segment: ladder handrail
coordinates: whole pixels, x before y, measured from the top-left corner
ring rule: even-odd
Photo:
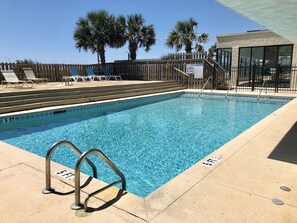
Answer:
[[[126,179],[123,173],[107,158],[103,152],[98,149],[92,149],[83,153],[80,157],[76,164],[75,169],[75,203],[70,207],[75,210],[81,209],[83,205],[80,202],[80,173],[81,163],[86,159],[88,155],[95,154],[99,156],[117,175],[122,179],[109,185],[110,186],[116,184],[120,182],[122,183],[122,190],[125,191],[126,189]],[[93,195],[98,193],[102,191],[102,189],[100,189],[89,195]],[[87,197],[84,203],[87,204],[89,197]],[[85,210],[87,210],[87,207],[85,207]]]
[[[189,79],[189,75],[186,73],[175,67],[174,68],[175,70],[179,72],[185,76]],[[189,80],[187,80],[188,90],[190,88],[189,85]]]
[[[232,85],[230,85],[226,94],[225,95],[225,100],[227,100],[228,94],[232,87]]]
[[[186,76],[190,76],[188,74],[175,67],[174,68],[174,69]]]
[[[47,194],[52,192],[56,190],[53,188],[51,188],[51,156],[54,150],[58,147],[62,145],[68,146],[70,148],[76,153],[81,156],[83,153],[75,146],[70,142],[68,141],[61,141],[52,145],[50,149],[47,152],[45,160],[45,166],[46,184],[46,188],[42,190],[42,193]],[[86,162],[92,167],[93,171],[93,175],[96,179],[97,177],[97,170],[95,165],[88,159],[86,159]]]
[[[257,102],[259,102],[260,96],[265,85],[266,81],[267,80],[264,80],[261,88],[257,98]],[[267,93],[267,85],[266,87],[266,95]]]
[[[209,77],[206,82],[203,86],[199,94],[198,94],[200,98],[200,96],[205,87],[209,81],[211,78],[212,80],[212,76],[209,76]],[[211,90],[212,90],[212,89],[211,88]]]
[[[213,66],[215,66],[219,68],[223,71],[226,72],[226,71],[219,63],[208,56],[209,57],[204,58],[207,62]]]
[[[232,79],[231,79],[229,88],[228,89],[226,94],[225,95],[225,99],[226,101],[228,96],[230,89],[231,91],[232,85]],[[235,88],[235,92],[236,90],[236,85],[234,82]],[[236,80],[233,81],[236,82]]]

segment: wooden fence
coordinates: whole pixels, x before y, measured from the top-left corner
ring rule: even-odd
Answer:
[[[23,70],[24,67],[31,67],[33,70],[36,76],[42,78],[48,78],[49,80],[50,81],[55,82],[62,81],[62,77],[64,76],[68,76],[70,75],[69,70],[70,67],[75,67],[80,71],[82,75],[86,75],[85,70],[85,65],[71,64],[25,64],[5,63],[0,63],[0,70],[14,70],[19,79],[24,79],[25,77]],[[2,75],[0,75],[0,80],[4,79]]]
[[[108,63],[104,66],[109,68],[112,74],[116,74],[121,75],[124,80],[134,80],[157,81],[176,81],[187,86],[191,89],[193,88],[198,89],[202,87],[209,75],[212,75],[213,71],[209,65],[204,67],[204,78],[200,79],[195,79],[193,75],[187,76],[175,70],[174,68],[178,68],[179,70],[186,71],[186,65],[189,64],[203,63],[205,59],[184,59],[182,60],[162,60],[132,61],[117,61],[113,63]],[[86,75],[85,67],[92,67],[96,73],[102,75],[102,65],[94,64],[85,65],[77,64],[26,64],[4,63],[0,63],[0,70],[14,70],[20,80],[25,78],[23,70],[24,67],[31,67],[37,77],[47,78],[51,81],[56,82],[61,81],[63,76],[70,76],[69,69],[71,67],[76,67],[81,75]],[[3,76],[0,74],[0,80],[3,80]],[[210,89],[211,83],[206,87]]]
[[[195,52],[193,53],[176,53],[170,54],[168,55],[168,59],[178,60],[195,59],[203,59],[207,58],[207,54],[204,52]]]
[[[202,60],[208,57],[206,53],[207,52],[196,52],[192,53],[173,53],[166,55],[161,58],[157,59],[138,59],[133,62],[135,62],[139,63],[144,62],[142,63],[151,62],[156,62],[163,63],[164,61],[171,60],[169,61],[178,60]],[[131,62],[131,60],[117,60],[114,62]]]
[[[191,75],[187,76],[181,73],[173,68],[176,68],[185,72],[187,64],[191,64],[204,63],[204,59],[190,59],[188,60],[166,60],[128,61],[117,61],[106,65],[111,71],[111,73],[121,75],[123,79],[128,80],[134,80],[157,81],[176,81],[187,86],[191,89],[199,89],[203,86],[209,75],[212,75],[212,71],[208,71],[205,66],[205,74],[204,78],[198,79]],[[99,67],[99,72],[98,71],[98,65],[88,65],[93,67],[93,68],[97,73],[100,73],[101,67]],[[210,88],[212,83],[209,83],[205,88]]]

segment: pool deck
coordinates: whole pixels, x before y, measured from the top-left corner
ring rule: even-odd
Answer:
[[[73,185],[72,181],[61,178],[54,174],[57,170],[68,169],[56,163],[52,163],[52,185],[60,194],[51,194],[45,195],[40,192],[45,186],[45,159],[0,141],[0,222],[89,222],[193,222],[286,222],[297,222],[297,102],[297,98],[290,102],[211,154],[145,198],[141,198],[129,193],[119,196],[121,191],[116,188],[111,188],[96,196],[90,200],[89,205],[93,211],[86,213],[82,210],[74,211],[70,209],[70,205],[74,202]],[[97,180],[91,179],[90,185],[82,189],[82,197],[106,184]],[[203,161],[213,156],[222,156],[221,160],[210,168],[201,165]],[[283,201],[284,205],[277,205],[272,202],[273,197]],[[279,94],[271,94],[272,95],[297,97],[295,94]],[[281,185],[289,187],[291,191],[287,192],[280,189]],[[83,174],[83,181],[88,180],[87,176]],[[213,92],[225,94],[225,92],[215,91]],[[259,94],[250,92],[246,94]]]

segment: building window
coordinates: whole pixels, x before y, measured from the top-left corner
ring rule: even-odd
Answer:
[[[230,71],[231,69],[232,50],[231,48],[220,48],[222,49],[217,49],[217,61],[221,67],[223,67],[226,71]]]
[[[259,66],[263,66],[264,51],[264,47],[254,47],[256,48],[252,48],[251,57],[251,65],[254,66],[254,65]]]
[[[279,48],[278,59],[278,63],[282,66],[291,66],[292,60],[292,46],[280,46]]]
[[[238,64],[240,68],[249,68],[255,66],[269,68],[274,68],[278,66],[279,65],[283,67],[286,67],[291,66],[292,62],[292,57],[293,45],[284,45],[280,46],[270,46],[248,47],[244,47],[239,49],[239,59]]]
[[[270,68],[275,68],[278,64],[278,47],[276,46],[271,46],[269,47],[265,47],[265,55],[264,66]]]
[[[242,68],[246,67],[250,67],[251,63],[251,48],[240,48],[239,61],[239,67],[243,67]]]

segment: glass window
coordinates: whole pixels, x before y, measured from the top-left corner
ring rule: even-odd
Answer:
[[[239,67],[250,67],[251,63],[251,48],[240,48],[239,63]]]
[[[257,65],[255,66],[263,66],[264,56],[264,47],[255,47],[251,49],[253,50],[252,51],[251,66]]]
[[[291,66],[292,58],[291,59],[292,55],[292,46],[280,46],[279,49],[278,60],[278,64],[280,64],[282,66]]]
[[[232,49],[230,48],[223,48],[225,49],[221,48],[223,49],[217,49],[217,60],[220,65],[221,66],[227,71],[229,71],[231,67],[231,61],[232,53]]]
[[[265,47],[265,64],[263,64],[267,67],[276,67],[278,63],[278,54],[277,56],[278,51],[278,47],[276,46],[273,46],[269,47]]]
[[[239,53],[239,67],[250,67],[255,65],[258,66],[263,66],[267,68],[273,68],[277,67],[278,64],[282,66],[291,66],[292,62],[292,56],[293,46],[291,45],[286,45],[282,46],[276,46],[250,47],[240,48]]]

